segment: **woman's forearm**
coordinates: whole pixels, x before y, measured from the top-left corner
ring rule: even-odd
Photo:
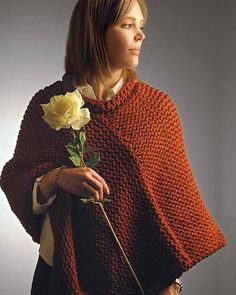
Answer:
[[[47,202],[49,198],[55,194],[56,190],[55,181],[56,175],[58,168],[57,168],[48,172],[41,180],[38,185],[37,200],[39,204],[43,204]]]

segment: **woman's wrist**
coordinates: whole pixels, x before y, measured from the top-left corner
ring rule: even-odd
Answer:
[[[55,183],[56,176],[58,172],[59,171],[57,170],[61,168],[56,168],[54,169],[53,169],[46,174],[45,175],[41,180],[38,185],[38,190],[37,199],[39,203],[39,204],[43,204],[47,202],[49,198],[53,196],[56,192],[57,187]]]
[[[62,170],[66,168],[66,166],[64,165],[60,166],[62,167],[57,168],[57,169],[54,180],[54,186],[57,191],[59,189],[60,191],[61,187],[59,186],[59,182],[58,180],[62,172]]]
[[[178,286],[179,290],[179,292],[181,292],[183,288],[183,284],[178,277],[173,283],[174,284],[177,286]]]
[[[180,293],[182,289],[182,284],[179,279],[176,279],[176,280],[164,289],[159,292],[160,295],[176,295]]]

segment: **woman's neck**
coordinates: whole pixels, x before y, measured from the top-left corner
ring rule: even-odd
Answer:
[[[113,73],[111,77],[106,77],[102,80],[103,79],[95,79],[97,80],[93,82],[89,82],[92,84],[90,84],[93,88],[96,98],[101,98],[104,100],[106,100],[107,96],[109,90],[115,86],[120,79],[122,75],[122,71],[118,71],[114,73]]]

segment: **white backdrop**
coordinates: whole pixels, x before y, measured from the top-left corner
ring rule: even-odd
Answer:
[[[235,294],[236,268],[235,245],[236,204],[235,199],[235,152],[236,101],[234,96],[235,90],[235,61],[236,45],[235,38],[236,26],[235,21],[236,1],[191,0],[157,0],[148,0],[149,19],[138,72],[143,80],[167,92],[174,100],[182,122],[186,147],[193,172],[203,198],[212,214],[228,239],[228,246],[199,264],[182,277],[186,286],[182,295],[212,295]],[[1,131],[0,144],[0,169],[12,156],[21,120],[28,102],[36,91],[61,78],[63,71],[64,50],[69,19],[76,1],[50,0],[45,1],[21,0],[0,0],[0,37],[1,79],[0,120]],[[0,191],[0,295],[29,294],[34,269],[37,258],[37,246],[26,233],[12,211],[2,191]]]

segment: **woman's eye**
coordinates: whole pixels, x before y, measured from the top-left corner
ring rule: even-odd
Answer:
[[[123,24],[123,27],[126,28],[130,29],[133,25],[134,24]],[[144,29],[144,27],[140,27],[140,30],[143,31]]]
[[[131,28],[132,26],[132,24],[124,24],[123,27],[127,28]]]

